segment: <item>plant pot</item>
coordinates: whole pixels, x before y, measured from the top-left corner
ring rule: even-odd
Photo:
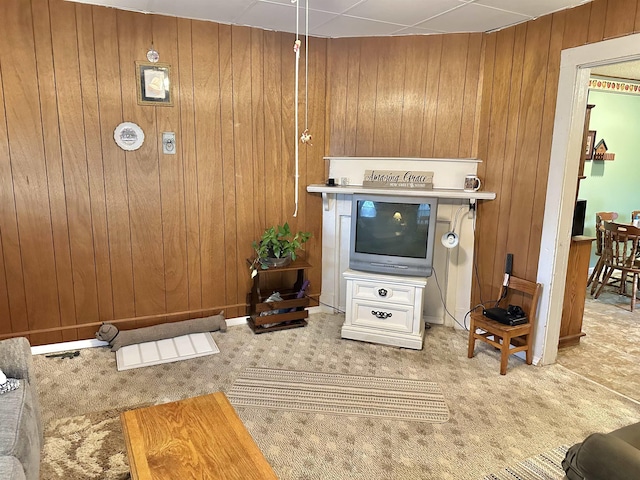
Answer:
[[[291,255],[287,255],[279,258],[273,257],[267,257],[260,262],[268,268],[284,267],[288,265],[292,262]]]

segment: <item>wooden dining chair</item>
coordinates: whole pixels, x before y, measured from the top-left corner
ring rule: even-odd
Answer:
[[[595,293],[594,298],[598,298],[604,287],[609,281],[612,275],[616,271],[620,271],[621,276],[619,290],[621,294],[627,295],[626,290],[627,277],[631,276],[632,281],[631,302],[631,311],[635,309],[636,298],[640,273],[640,261],[637,256],[640,251],[640,228],[627,225],[618,224],[613,222],[607,222],[604,226],[604,243],[602,257],[604,266],[603,271],[604,278],[599,282],[600,284]]]
[[[596,220],[595,224],[596,240],[596,249],[595,253],[598,257],[597,262],[587,282],[587,287],[593,283],[591,290],[591,294],[593,295],[597,286],[603,269],[602,252],[604,240],[603,231],[604,231],[603,227],[605,222],[615,221],[618,217],[618,212],[596,212],[595,216]]]
[[[524,324],[512,326],[487,318],[481,313],[471,313],[468,344],[468,358],[473,358],[476,339],[485,342],[501,351],[500,368],[500,375],[506,375],[509,356],[521,351],[525,352],[527,364],[532,365],[532,355],[533,325],[535,324],[538,301],[542,284],[511,276],[507,287],[503,286],[500,293],[500,299],[505,293],[505,289],[524,294],[521,298],[527,300],[528,305],[521,306],[529,320]]]

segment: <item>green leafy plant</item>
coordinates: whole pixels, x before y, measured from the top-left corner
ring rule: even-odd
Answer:
[[[300,231],[296,233],[292,232],[287,222],[283,225],[272,226],[266,229],[259,240],[252,243],[253,248],[256,253],[256,257],[251,266],[252,271],[256,270],[259,264],[262,269],[269,268],[268,258],[274,258],[279,259],[289,257],[294,261],[297,257],[297,251],[303,249],[302,245],[308,241],[311,237],[311,233]]]

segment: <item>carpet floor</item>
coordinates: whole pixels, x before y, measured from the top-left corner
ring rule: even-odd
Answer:
[[[340,339],[341,315],[313,314],[307,327],[257,335],[244,326],[230,328],[226,333],[216,332],[214,337],[221,354],[175,363],[117,372],[114,355],[106,348],[85,349],[74,359],[49,359],[42,356],[35,357],[37,383],[45,421],[145,403],[160,403],[218,391],[228,392],[247,367],[298,370],[421,380],[438,384],[449,408],[449,422],[437,424],[237,406],[236,411],[280,479],[439,479],[480,479],[501,469],[562,445],[571,445],[595,431],[609,431],[640,420],[640,404],[618,394],[558,364],[544,367],[528,366],[517,357],[510,357],[507,376],[499,376],[499,353],[487,345],[478,345],[473,360],[466,357],[467,334],[436,325],[427,331],[424,350],[416,351]]]

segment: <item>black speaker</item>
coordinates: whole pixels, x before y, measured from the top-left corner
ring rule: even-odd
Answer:
[[[584,231],[584,226],[586,210],[586,205],[587,201],[578,199],[574,210],[572,232],[572,236],[583,235]]]

